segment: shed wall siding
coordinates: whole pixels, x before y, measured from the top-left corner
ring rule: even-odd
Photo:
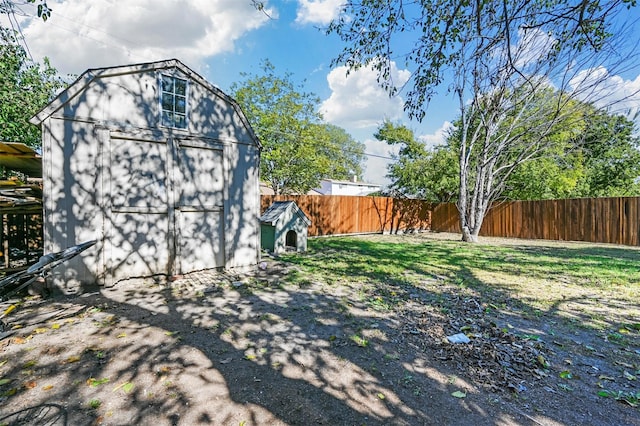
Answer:
[[[83,256],[65,264],[65,269],[76,276],[79,282],[92,283],[97,280],[103,283],[132,276],[174,272],[175,267],[189,269],[224,265],[227,269],[255,265],[259,259],[259,150],[246,123],[229,101],[177,69],[171,71],[189,80],[188,99],[188,130],[159,128],[158,75],[162,70],[97,78],[43,121],[44,198],[45,214],[45,248],[47,252],[58,251],[82,241],[97,239],[99,243]],[[178,163],[190,156],[199,162],[199,148],[215,149],[218,154],[207,150],[203,160],[212,161],[217,157],[221,165],[211,173],[220,173],[220,181],[214,175],[194,177],[187,192],[177,193],[175,188],[163,188],[156,184],[171,175],[184,181],[185,170],[180,170]],[[211,252],[213,265],[202,258],[192,264],[176,262],[175,255],[187,255],[197,249],[188,238],[214,241]],[[125,160],[117,155],[120,148],[139,156],[139,160]],[[127,137],[148,140],[140,145],[122,143]],[[216,194],[208,193],[208,183],[220,189]],[[206,199],[201,199],[200,188],[207,192]],[[180,145],[195,149],[180,151]],[[187,235],[203,230],[203,235]],[[222,236],[212,235],[221,228]],[[199,206],[182,205],[191,202]],[[177,223],[179,232],[172,226]]]
[[[43,159],[44,165],[43,194],[45,209],[44,227],[46,252],[56,252],[81,242],[95,239],[102,240],[103,216],[100,207],[102,194],[100,176],[95,172],[100,169],[101,158],[100,145],[93,142],[98,136],[92,124],[52,119],[43,128]],[[93,248],[88,252],[65,263],[65,268],[58,269],[65,272],[65,276],[55,280],[60,283],[64,282],[65,287],[75,288],[80,283],[94,283],[99,272],[100,257],[95,255],[97,252]]]

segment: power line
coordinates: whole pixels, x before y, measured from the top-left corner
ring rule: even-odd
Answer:
[[[24,46],[26,52],[32,63],[36,63],[35,62],[29,48],[19,23],[15,15],[15,11],[14,4],[8,0],[3,0],[4,7],[11,27],[14,32],[20,34],[19,41],[21,41]]]

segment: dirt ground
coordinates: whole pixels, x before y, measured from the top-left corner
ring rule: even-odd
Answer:
[[[508,311],[487,310],[482,300],[465,293],[454,294],[453,312],[441,313],[426,293],[410,293],[399,310],[373,310],[358,297],[359,287],[343,283],[308,282],[305,286],[284,283],[295,267],[267,257],[262,268],[246,275],[231,275],[210,271],[192,273],[169,283],[148,279],[125,280],[110,288],[74,297],[32,298],[21,303],[4,320],[6,327],[0,340],[0,424],[99,425],[363,425],[640,425],[640,410],[616,399],[599,397],[593,390],[596,382],[615,381],[638,393],[638,380],[629,379],[640,370],[640,347],[622,348],[610,342],[594,341],[589,332],[553,325],[545,317],[520,317]],[[474,344],[453,344],[445,342],[458,318],[473,319],[478,337]],[[543,341],[526,338],[527,333],[545,336]],[[3,313],[12,303],[4,302],[0,306]]]

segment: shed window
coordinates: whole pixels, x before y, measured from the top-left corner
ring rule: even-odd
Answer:
[[[161,121],[163,126],[183,129],[187,127],[186,110],[187,80],[165,75],[161,75],[161,98],[160,100],[162,115]]]

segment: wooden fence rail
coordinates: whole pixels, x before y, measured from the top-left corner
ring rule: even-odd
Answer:
[[[529,201],[519,201],[495,203],[485,217],[480,235],[529,239],[542,239],[566,241],[580,241],[618,244],[634,246],[640,245],[640,197],[620,197],[618,198],[593,198]],[[458,212],[454,204],[439,204],[433,208],[431,230],[441,232],[460,232]]]
[[[480,235],[513,238],[570,241],[580,241],[640,246],[640,197],[620,197],[530,201],[519,201],[495,203],[485,217]],[[454,204],[432,204],[419,200],[396,199],[383,197],[321,196],[261,196],[262,212],[274,201],[293,200],[312,220],[309,236],[340,234],[395,232],[402,230],[430,230],[438,232],[460,232],[458,212]]]
[[[310,236],[368,233],[396,232],[400,230],[427,230],[431,228],[431,205],[421,200],[395,199],[386,197],[352,196],[326,196],[306,195],[284,196],[262,195],[261,200],[261,211],[265,211],[274,201],[281,201],[292,200],[302,209],[312,222],[309,232]]]

